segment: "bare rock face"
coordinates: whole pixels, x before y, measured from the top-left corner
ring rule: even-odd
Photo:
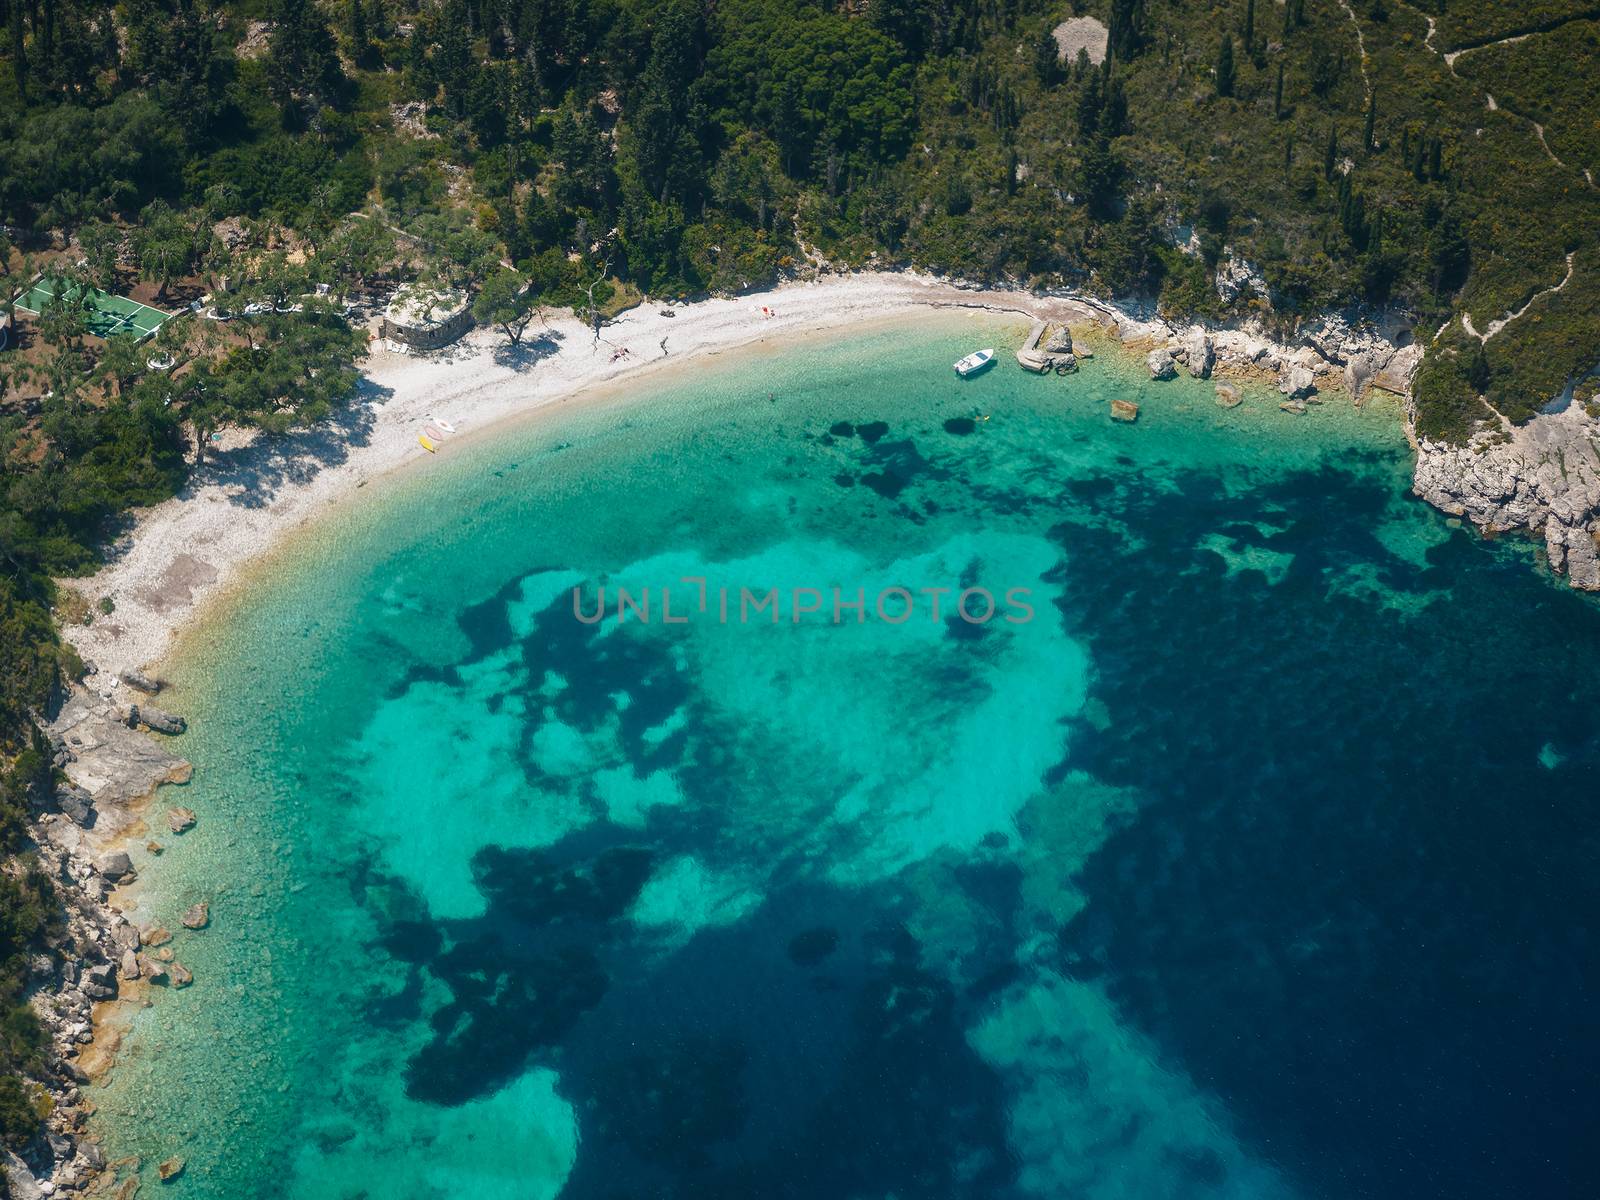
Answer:
[[[87,791],[70,783],[58,787],[56,794],[57,807],[76,825],[85,829],[93,828],[95,817],[92,798]]]
[[[121,680],[130,687],[148,694],[158,694],[164,685],[162,681],[151,678],[137,671],[129,671],[122,672]]]
[[[67,699],[50,729],[70,755],[62,768],[71,784],[87,795],[102,816],[146,798],[161,784],[187,782],[193,773],[190,764],[119,721],[114,707],[100,698],[75,690]]]
[[[129,856],[125,851],[116,850],[103,855],[95,864],[98,872],[108,880],[119,881],[133,875],[133,865]]]
[[[1205,379],[1210,377],[1215,360],[1215,350],[1212,338],[1201,328],[1192,330],[1185,344],[1185,364],[1190,375],[1196,378]]]
[[[1540,414],[1527,423],[1492,436],[1480,435],[1463,448],[1419,439],[1412,491],[1445,512],[1465,517],[1487,530],[1499,533],[1522,528],[1542,537],[1553,571],[1564,572],[1573,588],[1600,591],[1600,423],[1576,403],[1568,403],[1558,411]]]
[[[8,1148],[3,1149],[4,1158],[0,1162],[9,1194],[16,1200],[40,1200],[49,1195],[24,1161]]]
[[[1169,380],[1175,378],[1176,374],[1175,361],[1172,354],[1164,348],[1151,350],[1147,356],[1147,366],[1150,376],[1154,380]]]
[[[120,963],[120,971],[123,979],[131,980],[139,978],[141,971],[138,958],[136,952],[130,949],[124,951]]]
[[[1218,295],[1224,304],[1231,304],[1247,291],[1266,299],[1269,291],[1264,275],[1257,265],[1231,254],[1216,269],[1215,284]]]
[[[148,705],[130,705],[129,710],[128,722],[131,728],[143,725],[150,730],[172,736],[180,735],[186,731],[187,725],[185,718]]]
[[[1286,365],[1281,373],[1278,390],[1292,400],[1301,400],[1315,393],[1317,389],[1315,373],[1308,367],[1303,365]]]
[[[117,993],[117,968],[107,962],[90,967],[85,974],[83,989],[84,994],[94,1000],[113,999]]]

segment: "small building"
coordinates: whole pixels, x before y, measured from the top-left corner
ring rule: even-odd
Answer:
[[[384,311],[381,328],[382,337],[417,350],[433,350],[452,343],[468,331],[474,324],[469,296],[462,292],[435,289],[421,285],[408,285],[398,291]]]

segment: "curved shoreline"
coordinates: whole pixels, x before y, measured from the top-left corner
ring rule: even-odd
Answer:
[[[118,676],[159,662],[183,627],[209,597],[222,593],[243,566],[322,511],[377,478],[432,458],[416,441],[431,418],[456,427],[439,453],[449,454],[451,440],[477,439],[502,423],[670,371],[688,369],[717,354],[914,315],[919,310],[963,308],[1110,327],[1123,341],[1165,347],[1203,336],[1214,349],[1217,366],[1265,376],[1279,371],[1311,387],[1316,371],[1333,375],[1337,364],[1325,351],[1281,346],[1242,332],[1190,330],[1181,335],[1164,321],[1140,319],[1088,297],[973,288],[907,272],[860,274],[786,285],[769,292],[664,309],[646,304],[623,313],[596,335],[568,314],[509,349],[498,329],[477,329],[455,347],[420,358],[394,353],[379,343],[364,364],[361,396],[345,412],[311,429],[271,440],[233,431],[176,497],[139,514],[131,531],[116,540],[101,571],[85,579],[60,581],[92,602],[109,596],[116,611],[90,625],[68,627],[63,633],[84,658],[99,665],[96,689],[109,700],[129,697]]]
[[[621,390],[634,381],[658,381],[732,350],[791,349],[796,341],[962,309],[1076,325],[1099,324],[1136,354],[1179,356],[1215,355],[1217,368],[1270,385],[1274,373],[1333,374],[1325,351],[1292,350],[1240,332],[1178,331],[1160,321],[1141,320],[1088,298],[969,288],[912,274],[875,274],[791,285],[766,293],[672,308],[637,307],[603,328],[599,338],[570,316],[554,320],[530,344],[512,352],[498,330],[479,330],[451,349],[415,359],[377,345],[364,365],[361,393],[348,410],[312,429],[274,439],[228,435],[179,496],[140,514],[95,576],[64,583],[92,601],[111,596],[115,612],[91,625],[68,627],[62,633],[97,669],[71,697],[80,718],[98,729],[123,723],[126,704],[146,702],[121,676],[166,660],[179,636],[248,590],[254,569],[265,569],[293,542],[290,535],[345,507],[371,480],[397,476],[402,467],[433,462],[416,437],[431,419],[456,427],[439,452],[447,455],[512,423],[555,411],[561,403],[629,403]],[[62,856],[62,874],[83,886],[72,905],[111,964],[136,930],[123,912],[151,898],[138,885],[113,891],[100,866],[104,858],[144,830],[159,778],[141,796],[107,796],[105,819],[94,832],[73,830],[64,816],[52,815],[38,825],[39,838]],[[136,1006],[149,1003],[145,980],[128,977],[125,994],[93,1004],[90,1041],[67,1073],[86,1085],[113,1066],[122,1031]],[[47,1003],[57,1004],[83,985],[73,976],[40,989]],[[146,736],[117,727],[117,740]],[[78,1132],[80,1147],[94,1140]]]

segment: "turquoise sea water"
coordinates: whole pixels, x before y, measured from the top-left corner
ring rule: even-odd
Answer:
[[[171,1193],[199,1197],[1228,1197],[1577,1195],[1593,1182],[1594,795],[1600,759],[1600,611],[1539,577],[1525,546],[1485,544],[1407,496],[1407,453],[1394,410],[1335,403],[1294,418],[1263,396],[1221,411],[1208,383],[1143,381],[1141,365],[1104,352],[1073,379],[1034,378],[1008,363],[963,384],[947,364],[976,345],[1018,342],[1013,323],[954,316],[752,355],[452,447],[344,509],[264,566],[237,607],[191,634],[174,664],[200,825],[142,868],[146,920],[210,899],[214,924],[175,943],[197,981],[139,1013],[98,1105],[112,1151],[189,1160]],[[954,592],[975,587],[1000,597],[1001,616],[980,625],[950,612]],[[737,619],[739,590],[777,587],[781,619]],[[914,595],[912,619],[891,624],[871,600],[900,586]],[[616,620],[616,589],[654,596],[653,620]],[[869,597],[866,620],[831,621],[831,589]],[[791,619],[796,588],[821,592],[825,611]],[[1113,395],[1144,405],[1136,426],[1107,419]],[[1009,589],[1025,589],[1033,620],[1005,621]],[[952,588],[937,621],[921,588]]]

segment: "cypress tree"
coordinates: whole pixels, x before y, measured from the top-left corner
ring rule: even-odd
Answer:
[[[1243,31],[1244,44],[1247,51],[1254,45],[1255,0],[1247,0],[1247,5]]]
[[[1367,152],[1372,152],[1375,148],[1376,95],[1375,92],[1370,95],[1365,118],[1364,137],[1364,147]]]
[[[349,0],[348,31],[351,43],[353,57],[359,60],[365,55],[369,41],[366,15],[362,0]]]
[[[1047,87],[1053,86],[1060,80],[1060,51],[1052,31],[1045,29],[1036,45],[1035,54],[1035,71],[1041,83]]]
[[[1324,165],[1325,179],[1331,181],[1334,175],[1338,154],[1338,145],[1337,130],[1336,126],[1330,126],[1329,139],[1325,150]]]
[[[1442,140],[1436,137],[1432,140],[1430,148],[1430,163],[1429,167],[1430,177],[1436,181],[1443,178],[1442,162]]]
[[[1281,119],[1283,111],[1282,107],[1284,80],[1284,62],[1280,59],[1276,80],[1274,96],[1274,113],[1275,119]]]
[[[1235,72],[1233,48],[1233,40],[1231,34],[1224,34],[1216,63],[1215,74],[1216,94],[1221,97],[1229,97],[1234,94]]]
[[[19,94],[26,98],[27,89],[28,63],[24,42],[23,13],[23,6],[19,0],[12,0],[10,16],[11,48],[14,74]]]

